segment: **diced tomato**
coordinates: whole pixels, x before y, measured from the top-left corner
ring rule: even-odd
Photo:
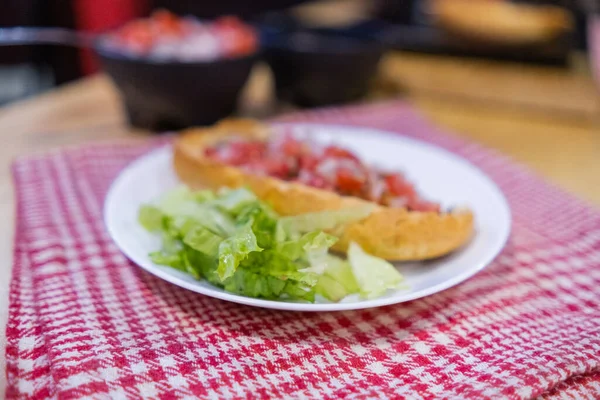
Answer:
[[[324,149],[323,157],[345,158],[350,159],[359,162],[359,159],[353,154],[349,151],[339,147],[335,146],[329,146]]]
[[[406,196],[411,197],[416,196],[416,191],[413,185],[404,179],[404,177],[400,174],[391,174],[383,176],[388,190],[392,195],[397,196]]]
[[[272,176],[284,179],[288,178],[290,174],[291,169],[289,163],[282,159],[267,159],[263,161],[264,168],[266,172],[269,176]]]
[[[251,159],[259,159],[263,157],[266,149],[265,143],[258,141],[255,142],[239,143],[239,147],[240,151],[246,154],[246,158]]]
[[[159,45],[158,54],[164,56],[165,51],[170,54],[171,52],[198,53],[198,57],[206,53],[200,49],[194,48],[194,46],[203,46],[203,38],[211,43],[209,54],[229,56],[238,56],[253,53],[258,47],[258,36],[253,28],[235,17],[226,17],[218,19],[212,23],[206,23],[190,18],[182,18],[166,10],[158,10],[149,17],[132,21],[111,35],[115,39],[114,43],[123,49],[138,55],[145,55],[152,52],[154,46]],[[222,48],[214,48],[216,40]],[[165,36],[169,40],[160,40]]]
[[[336,173],[336,186],[338,189],[346,194],[355,194],[360,193],[364,185],[364,181],[359,177],[351,171],[346,168],[339,168]]]
[[[246,25],[236,17],[230,16],[224,16],[214,21],[214,28],[221,39],[221,41],[226,53],[231,56],[235,56],[249,54],[257,50],[257,36],[252,28]]]
[[[321,160],[316,156],[312,154],[303,154],[300,158],[300,168],[303,170],[309,171],[313,172]]]
[[[128,24],[122,29],[118,35],[118,39],[126,46],[135,51],[144,53],[150,50],[153,45],[154,39],[155,39],[154,34],[150,26],[146,21],[141,20],[139,21],[134,21]]]
[[[349,151],[333,146],[328,147],[324,153],[311,153],[309,145],[291,136],[282,136],[271,142],[237,139],[208,148],[205,152],[206,156],[226,164],[238,166],[254,174],[264,175],[286,180],[290,180],[321,189],[335,191],[342,195],[356,196],[373,201],[386,206],[404,208],[415,211],[432,212],[440,212],[440,205],[420,198],[412,184],[406,180],[401,173],[389,174],[382,174],[365,166]]]
[[[231,49],[232,55],[244,55],[253,53],[256,51],[258,42],[253,31],[245,30],[244,34],[239,38],[235,46]]]
[[[174,14],[166,10],[157,10],[152,14],[151,19],[161,34],[173,35],[178,36],[183,32],[183,27],[180,19]]]
[[[281,141],[280,148],[283,154],[287,156],[293,157],[300,156],[303,152],[304,148],[304,144],[291,135],[285,135]]]

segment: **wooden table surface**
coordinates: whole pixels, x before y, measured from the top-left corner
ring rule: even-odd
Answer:
[[[596,205],[600,205],[600,130],[600,95],[585,67],[565,69],[469,60],[409,54],[394,54],[385,59],[371,98],[402,95],[438,124],[480,143],[498,149],[530,167],[554,183]],[[6,320],[8,285],[11,267],[12,237],[14,215],[12,187],[8,166],[14,157],[67,145],[74,145],[94,141],[127,138],[143,140],[149,136],[146,132],[128,129],[114,88],[106,77],[98,76],[74,83],[38,97],[0,109],[0,161],[3,167],[0,174],[0,219],[6,222],[0,226],[0,327],[2,333],[0,344],[4,349],[4,328]],[[245,112],[264,115],[271,98],[271,80],[264,68],[258,68],[248,85],[243,101]],[[0,390],[4,383],[4,372],[0,370]],[[2,370],[5,363],[0,359]]]

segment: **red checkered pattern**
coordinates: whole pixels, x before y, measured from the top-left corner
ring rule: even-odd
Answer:
[[[129,262],[109,239],[102,222],[103,199],[112,180],[125,165],[158,143],[94,145],[16,161],[13,172],[19,199],[7,349],[8,398],[222,398],[427,399],[434,398],[515,399],[528,398],[567,399],[600,398],[600,213],[546,183],[502,156],[436,129],[398,101],[363,107],[331,109],[290,115],[285,120],[362,125],[393,131],[439,145],[469,159],[491,176],[505,192],[513,209],[514,230],[507,247],[489,268],[454,288],[410,303],[352,312],[322,313],[295,313],[252,308],[205,297],[157,279]]]

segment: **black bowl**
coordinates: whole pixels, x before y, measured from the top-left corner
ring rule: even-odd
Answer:
[[[239,94],[246,82],[257,58],[256,54],[244,57],[203,62],[179,62],[173,61],[163,62],[134,58],[105,49],[100,45],[95,47],[103,69],[109,74],[119,90],[131,125],[146,129],[158,131],[181,129],[186,127],[211,124],[229,115],[235,111]]]
[[[351,102],[359,99],[367,93],[371,79],[375,76],[385,47],[375,41],[314,31],[299,30],[291,32],[280,32],[271,34],[266,45],[266,58],[274,74],[277,97],[303,107],[312,107]]]

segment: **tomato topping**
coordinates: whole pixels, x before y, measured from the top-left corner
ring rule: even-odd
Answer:
[[[191,17],[181,18],[167,10],[158,10],[148,18],[131,21],[115,32],[108,34],[106,43],[116,50],[151,57],[156,57],[162,59],[169,58],[186,61],[193,60],[210,60],[250,54],[256,51],[258,47],[258,35],[253,28],[235,17],[226,17],[218,19],[213,22],[205,22]]]
[[[383,174],[369,168],[360,162],[356,156],[349,151],[336,146],[330,146],[321,151],[311,148],[308,144],[290,135],[276,137],[271,143],[255,140],[232,140],[206,149],[206,156],[227,164],[241,166],[252,173],[270,176],[289,181],[296,181],[312,187],[335,191],[342,195],[355,196],[390,207],[405,208],[415,211],[432,212],[440,212],[440,205],[420,198],[414,187],[401,173]]]
[[[154,34],[149,24],[144,21],[133,21],[126,25],[119,34],[118,39],[128,46],[134,51],[142,53],[149,51],[153,44],[154,40]]]
[[[258,160],[251,162],[247,165],[248,169],[253,172],[282,179],[287,179],[290,174],[291,169],[289,163],[282,159],[267,159],[263,160]]]
[[[355,194],[360,193],[363,187],[364,181],[358,177],[353,172],[346,168],[341,168],[337,170],[336,179],[336,187],[341,191],[346,194]]]
[[[405,178],[400,174],[389,174],[384,176],[385,184],[386,182],[387,189],[392,195],[397,196],[406,196],[411,197],[416,195],[416,192],[412,184],[405,180]]]
[[[311,172],[315,170],[320,161],[318,157],[314,155],[309,153],[310,154],[303,154],[300,158],[299,162],[300,168],[304,170],[311,171]]]
[[[264,155],[266,146],[263,142],[232,141],[229,143],[206,149],[205,154],[209,157],[226,164],[235,165],[242,165],[255,160],[260,160]]]
[[[359,162],[359,159],[353,154],[349,151],[345,149],[335,146],[329,146],[324,149],[324,154],[323,152],[324,157],[345,158],[353,160]]]
[[[292,136],[290,135],[285,135],[279,145],[279,148],[284,155],[292,157],[300,156],[304,151],[304,144]]]
[[[226,16],[220,18],[215,21],[215,29],[219,34],[222,39],[222,43],[227,52],[231,55],[234,56],[252,53],[257,49],[257,41],[255,32],[251,28],[244,24],[238,19],[232,16]]]
[[[406,180],[401,174],[389,174],[384,177],[388,191],[394,197],[386,202],[391,206],[400,207],[402,202],[408,209],[415,211],[421,211],[425,212],[429,211],[438,212],[440,211],[440,205],[436,203],[424,200],[419,197],[413,185]]]
[[[159,31],[163,34],[178,36],[183,32],[183,27],[180,19],[174,14],[166,10],[157,10],[152,14],[151,19]]]
[[[245,153],[247,159],[261,159],[265,153],[266,147],[263,143],[259,142],[252,143],[244,142],[240,142],[238,145],[240,151]]]
[[[290,174],[291,169],[290,164],[283,159],[266,159],[264,162],[267,173],[271,176],[279,177],[283,179],[287,178]]]

